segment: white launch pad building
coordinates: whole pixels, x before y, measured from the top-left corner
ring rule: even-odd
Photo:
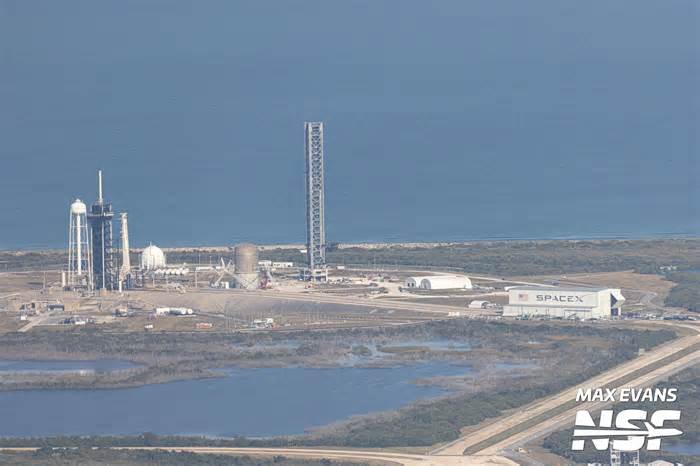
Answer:
[[[607,319],[620,314],[625,299],[619,288],[574,287],[519,286],[508,288],[509,304],[505,305],[503,315],[507,317],[541,316],[558,318],[599,319]]]

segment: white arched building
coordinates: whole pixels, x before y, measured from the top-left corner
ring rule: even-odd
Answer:
[[[423,278],[420,283],[420,288],[428,290],[442,290],[465,289],[472,289],[472,284],[470,279],[465,276],[452,276],[440,275],[438,276],[432,276]]]
[[[433,276],[422,276],[410,277],[405,280],[405,288],[418,288],[428,290],[446,290],[469,289],[473,288],[471,280],[467,276],[449,275],[437,275]]]
[[[430,278],[427,276],[417,276],[413,277],[408,277],[405,282],[405,287],[408,288],[419,288],[422,280],[426,278]]]
[[[140,262],[142,270],[151,270],[164,268],[166,265],[166,261],[165,256],[162,250],[156,246],[151,244],[143,250],[141,254],[141,260]]]

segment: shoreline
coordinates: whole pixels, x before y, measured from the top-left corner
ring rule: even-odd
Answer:
[[[426,249],[446,247],[511,243],[511,244],[524,243],[546,244],[560,242],[578,243],[583,242],[618,242],[673,241],[700,240],[700,233],[685,233],[681,234],[665,234],[636,236],[630,235],[551,237],[489,237],[459,240],[429,241],[378,241],[340,242],[334,243],[339,250],[346,249],[362,249],[409,248]],[[236,242],[230,245],[213,245],[159,246],[165,252],[197,252],[210,253],[231,251]],[[36,253],[65,253],[65,247],[31,246],[17,248],[0,248],[0,253],[18,255]],[[260,243],[255,245],[262,251],[267,251],[291,249],[305,249],[305,243]],[[131,247],[131,252],[140,252],[145,248]]]
[[[231,377],[231,370],[280,369],[388,369],[440,363],[444,363],[457,367],[463,367],[472,372],[458,377],[478,377],[486,364],[526,364],[528,360],[524,359],[516,360],[512,358],[494,358],[490,361],[446,358],[437,351],[418,359],[386,359],[347,365],[338,360],[326,362],[315,361],[299,362],[288,364],[281,362],[259,362],[245,361],[219,366],[204,367],[194,370],[183,370],[165,375],[158,372],[168,366],[145,366],[141,368],[118,370],[108,373],[94,373],[83,375],[75,372],[67,373],[56,373],[49,371],[26,373],[0,372],[0,376],[7,378],[14,377],[25,380],[15,382],[0,382],[0,393],[7,392],[65,390],[110,390],[134,388],[178,382]],[[450,392],[460,391],[459,384],[450,383],[450,378],[455,376],[436,375],[431,377],[414,379],[409,381],[417,386],[434,386]],[[33,359],[29,358],[25,361],[62,361],[47,359]],[[483,358],[483,355],[474,355],[475,358]],[[490,375],[498,376],[501,370]],[[134,376],[143,378],[134,381]]]

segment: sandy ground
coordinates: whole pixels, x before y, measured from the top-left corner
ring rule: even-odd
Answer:
[[[0,331],[13,331],[23,327],[16,312],[20,303],[33,300],[59,301],[65,304],[68,315],[92,316],[115,331],[143,331],[146,325],[154,324],[154,330],[171,331],[214,331],[248,329],[254,319],[274,318],[277,328],[325,328],[333,326],[362,326],[413,321],[431,317],[408,309],[385,309],[345,304],[341,302],[316,301],[304,283],[294,280],[279,280],[274,290],[250,294],[205,288],[206,280],[196,291],[190,287],[184,294],[173,290],[153,289],[137,290],[100,298],[85,298],[74,292],[60,292],[60,272],[46,272],[33,272],[0,273],[0,309],[11,311],[4,315],[0,312]],[[377,276],[367,277],[361,272],[344,271],[354,275],[360,283],[315,290],[321,296],[368,297],[376,302],[389,301],[454,307],[465,310],[473,299],[483,299],[499,304],[506,303],[507,297],[502,289],[487,293],[456,293],[412,294],[398,291],[403,282],[399,280],[383,280]],[[638,274],[631,272],[612,272],[556,276],[524,277],[528,280],[546,283],[554,280],[565,283],[620,287],[627,299],[626,308],[631,309],[658,309],[673,284],[660,276]],[[191,307],[198,316],[178,317],[150,317],[156,307]],[[132,317],[113,319],[115,309],[125,307],[131,310]],[[384,287],[390,292],[369,297],[368,292]],[[60,319],[41,319],[40,326],[56,324]],[[212,330],[196,329],[196,323],[212,324]],[[280,296],[291,292],[289,299]]]
[[[320,302],[302,288],[299,292],[288,297],[280,296],[275,290],[252,293],[205,289],[183,293],[173,291],[145,290],[132,291],[121,294],[112,293],[104,297],[84,297],[76,292],[53,291],[42,294],[41,290],[24,291],[6,301],[8,312],[0,312],[0,331],[12,331],[26,326],[27,330],[35,326],[50,328],[71,315],[94,318],[99,325],[106,325],[105,329],[115,331],[144,331],[146,325],[153,325],[155,331],[221,331],[249,329],[255,319],[274,318],[275,328],[320,328],[390,324],[398,324],[433,318],[412,310],[390,309],[369,305],[350,305],[339,302]],[[19,320],[19,305],[28,301],[49,302],[60,302],[66,305],[66,312],[53,312],[29,317],[29,322]],[[196,315],[190,316],[154,316],[154,310],[159,307],[190,307]],[[130,317],[114,317],[115,309],[124,308],[129,310]],[[212,329],[196,329],[196,323],[212,324]]]

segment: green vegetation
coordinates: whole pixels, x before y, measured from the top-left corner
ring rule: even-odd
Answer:
[[[700,266],[700,239],[663,240],[598,240],[576,241],[497,241],[479,242],[431,248],[409,248],[397,246],[375,249],[350,248],[333,250],[326,253],[329,263],[367,265],[430,267],[450,267],[474,273],[494,274],[505,276],[631,270],[647,273],[658,273],[659,267],[671,264],[683,269]],[[297,250],[262,251],[261,256],[275,260],[300,260],[301,256]]]
[[[430,351],[429,347],[423,346],[382,346],[377,349],[383,353],[395,354],[410,353],[424,353]]]
[[[77,466],[86,464],[99,465],[157,465],[180,466],[198,465],[217,466],[359,466],[367,464],[362,463],[324,459],[300,459],[281,456],[265,457],[238,456],[215,454],[203,454],[149,450],[118,450],[103,448],[82,447],[71,449],[45,447],[34,452],[0,453],[0,465],[52,465]]]
[[[661,266],[674,265],[681,271],[700,267],[700,239],[656,239],[652,240],[558,240],[536,241],[486,241],[436,247],[411,247],[393,246],[373,249],[332,247],[327,253],[329,263],[372,266],[437,267],[508,276],[565,273],[634,270],[645,273],[659,273]],[[0,252],[0,270],[19,270],[61,267],[67,259],[64,251]],[[230,255],[231,253],[204,253],[194,249],[168,252],[170,262],[205,263],[217,263],[221,255]],[[260,259],[302,262],[305,257],[295,249],[261,250]]]
[[[695,443],[700,441],[700,418],[695,415],[700,398],[700,367],[695,366],[678,373],[665,382],[657,384],[654,388],[678,388],[678,399],[673,405],[673,409],[678,409],[682,411],[681,419],[677,425],[684,433],[680,440],[684,443]],[[572,429],[568,429],[550,434],[543,442],[543,446],[558,455],[579,463],[596,462],[606,462],[609,458],[609,453],[596,450],[588,443],[586,449],[580,452],[571,451]],[[700,458],[665,452],[652,452],[642,451],[640,455],[642,463],[661,458],[670,461],[686,464],[700,464]],[[613,408],[614,410],[627,409],[642,409],[650,412],[663,408],[663,403],[646,402],[642,403],[635,403],[616,404]],[[663,440],[662,447],[678,443],[679,439],[673,439]]]
[[[0,271],[51,270],[64,269],[68,261],[67,250],[38,250],[36,251],[0,251]],[[139,255],[136,253],[131,253],[131,264],[138,264]]]
[[[685,308],[691,311],[700,312],[700,272],[678,272],[669,274],[667,278],[676,284],[671,290],[664,303],[669,306]]]
[[[32,270],[54,268],[64,267],[67,262],[67,253],[64,251],[16,251],[12,252],[8,251],[0,251],[0,271]]]
[[[371,350],[372,349],[370,349],[364,345],[358,345],[353,347],[351,353],[356,356],[367,357],[371,356],[373,354]]]

